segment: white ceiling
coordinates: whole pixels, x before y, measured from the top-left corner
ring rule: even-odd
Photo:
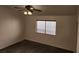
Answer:
[[[31,5],[37,9],[43,10],[42,11],[41,13],[34,13],[34,15],[75,15],[76,13],[76,6],[64,5]],[[24,8],[24,5],[16,5],[18,6],[15,5],[13,6],[9,6],[12,7],[20,7]]]

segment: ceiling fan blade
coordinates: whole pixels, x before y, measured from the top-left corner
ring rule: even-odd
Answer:
[[[20,9],[24,9],[21,7],[15,7],[13,8]]]
[[[17,7],[13,7],[15,8],[19,11],[24,11],[25,9],[26,8]]]
[[[24,11],[22,10],[17,10],[20,11]]]
[[[42,10],[36,9],[32,9],[39,12],[42,12]]]

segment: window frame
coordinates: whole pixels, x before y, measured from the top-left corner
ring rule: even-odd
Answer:
[[[57,36],[55,35],[57,34],[54,35],[50,34],[46,34],[46,21],[55,21],[56,23],[56,25],[58,25],[57,24],[56,20],[40,20],[36,20],[36,24],[37,22],[38,21],[45,21],[45,33],[43,33],[37,32],[37,24],[36,25],[36,32],[40,34],[50,35],[53,36]],[[55,32],[56,33],[56,30]],[[56,27],[57,27],[57,26],[56,26]]]

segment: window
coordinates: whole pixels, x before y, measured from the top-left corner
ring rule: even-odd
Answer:
[[[56,35],[56,21],[39,21],[35,22],[37,23],[37,31],[38,33],[42,33],[52,35]]]
[[[37,32],[40,33],[45,33],[45,21],[37,21]]]

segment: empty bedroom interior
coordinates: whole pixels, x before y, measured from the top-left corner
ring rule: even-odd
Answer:
[[[79,6],[69,5],[31,5],[35,8],[41,10],[41,12],[35,11],[34,10],[32,15],[24,15],[22,10],[21,12],[18,8],[14,8],[16,7],[20,7],[24,9],[25,6],[28,6],[26,5],[3,5],[5,6],[0,6],[0,52],[3,53],[3,52],[6,53],[12,52],[17,53],[22,52],[24,53],[29,52],[27,53],[31,52],[35,52],[33,53],[40,52],[52,52],[50,53],[56,52],[54,53],[59,52],[61,53],[66,52],[68,53],[73,52],[79,52]],[[37,30],[37,26],[38,22],[37,24],[38,20],[39,22],[56,22],[55,26],[56,24],[55,30],[56,30],[55,34],[51,35],[53,34],[49,34],[47,33],[48,34],[41,32],[39,33]],[[47,24],[45,23],[45,28]],[[46,33],[46,28],[45,31]],[[43,25],[42,26],[43,28]],[[23,51],[22,50],[23,48]]]

